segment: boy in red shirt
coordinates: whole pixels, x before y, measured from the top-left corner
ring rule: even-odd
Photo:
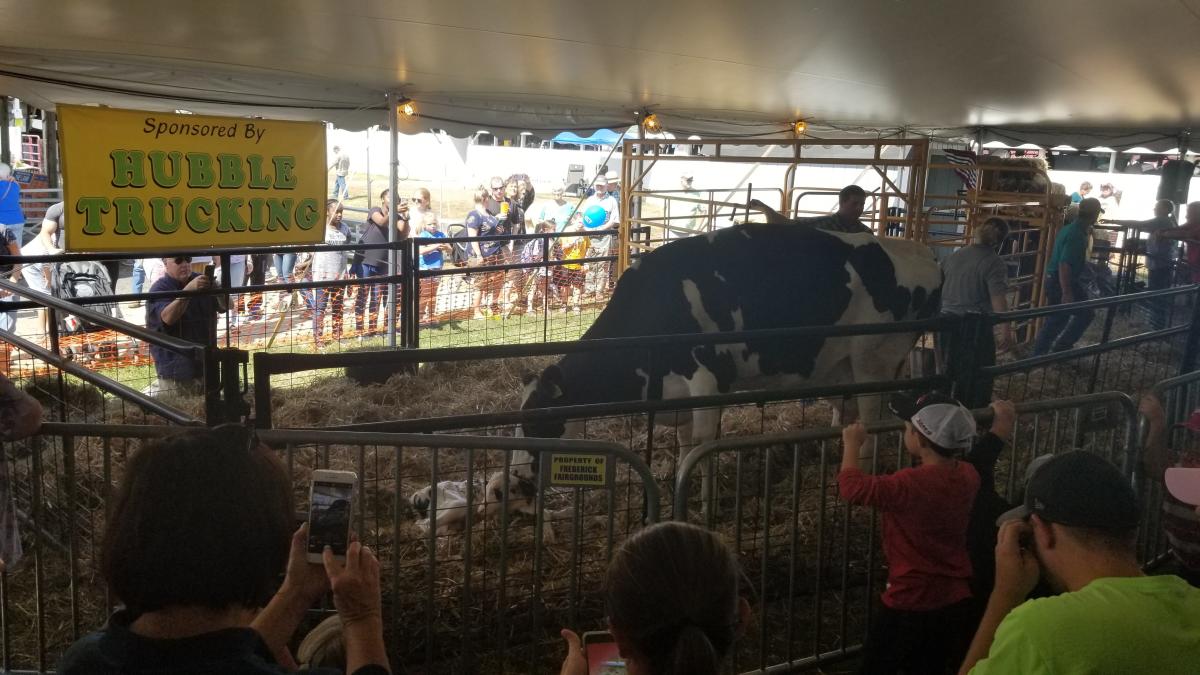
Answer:
[[[841,497],[849,503],[875,507],[882,512],[882,543],[889,570],[887,586],[882,596],[883,607],[868,633],[861,673],[916,673],[927,675],[954,672],[963,659],[971,637],[970,579],[972,572],[967,546],[967,532],[970,513],[981,481],[976,469],[958,456],[973,443],[977,428],[971,413],[953,399],[933,392],[915,400],[897,396],[889,404],[893,413],[905,420],[904,445],[908,453],[919,460],[919,465],[887,475],[871,476],[858,469],[859,450],[867,440],[866,428],[859,422],[843,430],[844,454],[838,479]]]

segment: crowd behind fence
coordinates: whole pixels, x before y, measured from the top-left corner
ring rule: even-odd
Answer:
[[[604,617],[601,584],[610,554],[637,529],[660,519],[659,506],[670,493],[662,517],[699,522],[720,533],[737,553],[747,577],[756,618],[735,651],[735,672],[809,670],[852,658],[860,648],[885,572],[878,549],[877,522],[872,510],[848,506],[837,498],[838,427],[721,439],[693,448],[674,472],[664,474],[626,447],[601,441],[323,430],[260,430],[259,439],[277,450],[291,473],[297,498],[302,500],[313,469],[349,469],[359,475],[352,524],[362,539],[381,554],[388,645],[396,665],[419,672],[554,672],[561,655],[559,628],[602,628]],[[98,537],[113,488],[140,442],[179,431],[177,426],[48,423],[35,438],[4,446],[26,540],[26,561],[0,573],[0,666],[7,672],[49,672],[65,646],[101,623],[114,605],[98,577]],[[1024,469],[1035,456],[1081,448],[1108,457],[1133,480],[1140,463],[1139,423],[1133,400],[1119,392],[1101,393],[1020,404],[1013,440],[998,462],[996,486],[1009,501],[1019,500]],[[869,424],[877,470],[890,471],[907,465],[897,422]],[[604,458],[603,480],[586,486],[555,478],[554,468],[562,458]],[[1156,389],[1181,411],[1194,403],[1197,374],[1163,382]],[[1145,513],[1141,540],[1156,543],[1156,496],[1139,482]],[[529,461],[539,462],[531,493],[516,487]],[[458,492],[429,490],[427,503],[413,498],[425,487],[458,484]],[[1142,559],[1151,565],[1161,551],[1142,548]],[[313,609],[312,624],[332,609]],[[490,497],[492,487],[500,487],[500,500]],[[989,411],[975,411],[985,425]]]

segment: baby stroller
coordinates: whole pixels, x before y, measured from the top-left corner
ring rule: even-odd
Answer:
[[[92,261],[58,263],[52,275],[51,284],[52,294],[56,297],[73,302],[79,299],[97,297],[110,295],[111,281],[107,270],[101,263]],[[61,336],[76,336],[103,330],[104,328],[83,320],[73,314],[59,312],[57,320],[58,328]],[[87,303],[86,307],[92,311],[115,318],[119,317],[116,303]],[[78,346],[67,346],[63,348],[64,353],[77,356],[96,351],[96,347],[88,342],[80,340]]]

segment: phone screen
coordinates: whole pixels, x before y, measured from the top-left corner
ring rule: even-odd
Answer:
[[[617,642],[598,642],[587,644],[585,648],[588,664],[588,675],[623,675],[627,672],[625,663],[619,654]]]
[[[316,481],[312,485],[309,519],[308,553],[321,553],[326,545],[330,546],[335,555],[345,555],[348,542],[353,484],[338,482]]]

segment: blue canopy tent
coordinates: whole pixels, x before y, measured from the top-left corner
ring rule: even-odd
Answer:
[[[582,145],[599,145],[610,146],[616,144],[620,138],[620,134],[608,129],[601,128],[586,138],[569,131],[560,133],[551,139],[552,143],[559,144]]]

